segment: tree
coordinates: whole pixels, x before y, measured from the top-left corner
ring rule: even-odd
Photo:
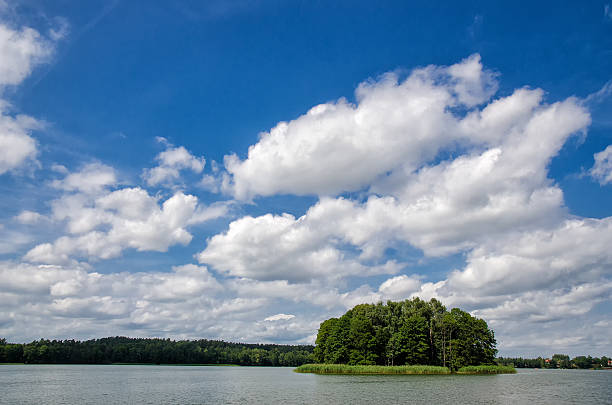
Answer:
[[[376,364],[378,357],[378,355],[375,350],[376,346],[376,340],[373,326],[370,320],[362,314],[358,313],[351,318],[349,332],[349,339],[351,343],[349,354],[349,360],[348,364],[355,365],[369,365]]]
[[[417,315],[413,315],[403,321],[401,326],[396,334],[399,347],[399,354],[398,359],[400,364],[426,364],[428,361],[428,356],[429,348],[427,332],[428,328],[428,323],[425,318]]]
[[[328,340],[332,334],[334,326],[339,320],[336,318],[331,318],[321,323],[318,334],[316,339],[314,353],[315,361],[319,363],[325,363],[329,356],[331,342],[328,342]]]
[[[416,298],[400,302],[389,301],[385,304],[361,304],[348,311],[339,318],[331,318],[322,323],[318,334],[314,351],[316,361],[326,363],[371,364],[385,364],[389,365],[418,364],[443,365],[456,369],[466,365],[493,364],[496,352],[494,333],[483,320],[472,317],[469,313],[456,308],[449,311],[438,301],[433,299],[428,302]]]

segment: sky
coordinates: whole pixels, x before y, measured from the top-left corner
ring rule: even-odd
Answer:
[[[437,299],[449,308],[458,307],[486,320],[496,335],[500,355],[545,356],[553,353],[608,355],[612,342],[612,4],[598,1],[534,2],[206,1],[161,2],[0,0],[0,336],[17,343],[40,339],[85,339],[114,336],[222,339],[237,342],[313,344],[320,323],[359,304],[412,298]]]

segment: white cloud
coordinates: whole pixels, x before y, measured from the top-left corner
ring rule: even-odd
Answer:
[[[28,27],[24,27],[15,30],[0,22],[0,91],[3,86],[20,84],[26,77],[30,75],[35,66],[48,60],[54,50],[54,44],[42,37],[38,31]]]
[[[39,222],[45,218],[40,214],[36,212],[25,210],[15,217],[16,221],[22,224],[34,224]]]
[[[612,182],[612,145],[609,145],[602,151],[594,154],[594,165],[589,172],[591,176],[599,181],[601,185],[605,185]]]
[[[0,22],[0,97],[7,86],[14,86],[20,84],[26,77],[30,75],[35,66],[48,60],[54,50],[54,42],[48,40],[43,37],[34,29],[27,27],[13,29],[4,23]],[[22,114],[14,116],[9,115],[9,103],[0,98],[0,174],[7,172],[36,161],[37,152],[37,143],[31,135],[31,131],[40,128],[41,124],[33,118]]]
[[[68,263],[74,256],[89,259],[106,259],[118,256],[124,249],[131,248],[140,251],[166,251],[171,246],[177,244],[187,245],[193,237],[186,227],[226,215],[229,206],[226,202],[205,206],[198,203],[197,197],[178,192],[159,204],[159,197],[149,195],[147,191],[137,187],[129,188],[122,188],[112,191],[107,188],[117,184],[115,172],[111,167],[99,164],[86,165],[80,172],[66,174],[65,179],[53,181],[52,186],[67,191],[62,197],[51,202],[52,211],[51,220],[65,223],[69,235],[60,237],[52,243],[42,243],[31,249],[25,256],[25,260],[41,263]]]
[[[562,191],[547,178],[547,165],[571,135],[585,130],[591,121],[588,112],[573,98],[548,105],[542,104],[542,90],[519,89],[511,95],[491,102],[481,110],[476,110],[455,119],[453,132],[482,146],[452,159],[431,165],[399,167],[384,178],[379,178],[369,187],[374,193],[363,203],[343,198],[321,198],[303,217],[296,219],[289,214],[241,218],[231,223],[227,232],[210,238],[207,247],[198,257],[200,261],[230,275],[265,280],[285,280],[300,282],[316,277],[344,277],[357,274],[394,273],[402,266],[391,262],[381,267],[365,265],[370,259],[379,260],[387,248],[397,242],[406,242],[429,255],[444,255],[474,248],[480,244],[510,233],[554,226],[566,216]],[[413,137],[427,139],[430,133],[412,132]],[[317,156],[311,156],[312,164],[318,164]],[[351,134],[345,133],[346,138],[351,139]],[[350,148],[343,156],[350,155]]]
[[[420,277],[413,276],[411,277],[405,275],[401,275],[389,279],[382,283],[379,288],[379,292],[388,299],[395,300],[402,300],[406,299],[416,292],[420,290],[421,282]]]
[[[152,272],[103,274],[86,271],[83,267],[37,266],[0,261],[0,301],[11,322],[0,325],[0,334],[5,336],[11,334],[25,340],[48,335],[71,337],[80,336],[91,337],[96,328],[109,334],[111,330],[133,333],[135,327],[146,335],[156,335],[170,327],[176,330],[193,330],[193,336],[197,335],[197,330],[204,331],[215,326],[215,322],[228,318],[234,319],[230,312],[241,309],[236,299],[220,297],[224,289],[205,268],[191,264],[173,267],[171,272]]]
[[[573,282],[585,282],[612,277],[612,252],[609,248],[612,243],[612,216],[604,219],[580,219],[566,220],[555,229],[550,231],[538,230],[492,241],[472,251],[468,257],[468,264],[464,270],[454,272],[449,278],[448,290],[471,290],[471,294],[511,294],[523,291],[545,289],[566,286]]]
[[[520,294],[514,298],[505,301],[494,307],[476,311],[477,315],[496,321],[515,320],[520,317],[524,320],[534,322],[553,321],[561,319],[566,319],[586,314],[596,304],[610,298],[612,291],[612,281],[603,283],[588,283],[577,286],[549,291],[531,291]]]
[[[143,170],[143,177],[149,186],[153,186],[161,184],[171,184],[179,179],[181,170],[190,170],[197,174],[201,173],[205,165],[205,159],[202,157],[195,157],[186,149],[182,146],[174,147],[163,138],[158,138],[159,142],[166,143],[167,149],[156,156],[159,165],[153,168]]]
[[[471,57],[460,64],[445,68],[430,67],[415,71],[401,84],[387,77],[379,82],[361,85],[357,93],[363,95],[357,108],[342,102],[314,107],[308,114],[288,124],[281,123],[249,150],[249,158],[243,162],[229,156],[227,168],[232,173],[237,198],[284,192],[298,194],[331,193],[369,186],[371,195],[365,204],[350,202],[332,202],[324,197],[316,207],[321,211],[342,206],[338,215],[332,221],[337,227],[330,232],[312,231],[319,239],[336,238],[357,245],[365,258],[379,256],[391,239],[406,241],[432,255],[442,255],[473,247],[482,239],[507,232],[553,224],[565,215],[562,191],[547,178],[547,166],[570,135],[585,131],[590,122],[589,114],[578,100],[572,98],[549,105],[542,103],[542,90],[519,89],[509,96],[494,101],[463,116],[453,114],[447,107],[459,102],[457,98],[477,84],[483,88],[494,88],[492,74],[483,71],[478,57]],[[436,163],[427,163],[436,152],[458,142],[465,151],[456,158]],[[480,103],[490,97],[491,90],[483,90],[477,98]],[[445,74],[452,78],[439,84],[432,79]],[[401,117],[394,121],[384,115],[389,112]],[[435,115],[411,116],[421,110]],[[355,122],[370,132],[354,128]],[[436,133],[431,126],[443,124]],[[463,90],[453,89],[458,82]],[[382,170],[375,165],[387,165]]]
[[[289,320],[295,318],[295,316],[296,315],[279,313],[280,314],[278,314],[265,318],[264,321],[274,321]]]
[[[14,117],[7,115],[6,110],[7,104],[0,99],[0,175],[6,172],[17,168],[29,162],[34,162],[38,153],[36,140],[30,136],[31,131],[40,128],[41,124],[31,117],[24,115],[18,115]]]
[[[302,282],[315,277],[341,278],[350,275],[366,275],[396,273],[399,269],[395,262],[389,261],[380,265],[369,266],[349,257],[328,240],[329,232],[319,226],[323,223],[316,214],[296,219],[289,214],[277,215],[268,214],[260,217],[244,217],[231,223],[226,233],[216,235],[208,241],[207,248],[198,255],[198,261],[212,265],[217,270],[233,276],[244,277],[260,280],[288,280],[294,282]]]
[[[458,106],[470,107],[486,101],[497,87],[492,73],[482,69],[479,55],[474,55],[451,67],[428,67],[415,70],[402,82],[396,74],[387,73],[377,81],[363,82],[356,91],[357,104],[353,105],[342,99],[313,107],[308,113],[290,122],[281,122],[267,133],[263,133],[258,143],[250,147],[247,159],[242,161],[235,155],[225,156],[225,167],[232,177],[224,188],[240,199],[249,199],[257,195],[265,196],[279,193],[327,195],[359,189],[369,184],[379,176],[400,166],[415,168],[435,157],[439,151],[454,144],[462,135],[457,129],[457,118],[448,108]]]
[[[344,284],[341,280],[314,279],[304,283],[291,283],[286,280],[262,281],[246,278],[229,278],[225,284],[228,289],[235,292],[239,296],[251,299],[262,297],[271,300],[278,300],[298,303],[301,310],[308,308],[309,312],[316,312],[317,307],[326,309],[328,318],[330,313],[339,313],[348,309],[359,303],[368,302],[377,302],[389,297],[373,290],[369,286],[364,285],[352,290],[343,291],[337,286]]]
[[[188,244],[193,237],[185,228],[197,210],[197,197],[178,192],[158,206],[156,198],[150,196],[142,189],[134,188],[118,190],[96,200],[92,206],[79,206],[76,212],[72,206],[64,212],[61,206],[66,200],[57,202],[55,217],[68,219],[68,229],[77,236],[64,236],[51,243],[40,244],[28,252],[25,257],[29,261],[45,263],[66,263],[71,255],[89,258],[107,259],[118,256],[124,249],[131,248],[141,251],[165,251],[174,244]],[[96,230],[101,226],[107,226],[108,230]],[[139,211],[142,207],[147,210]]]
[[[63,165],[55,163],[51,165],[50,169],[54,172],[65,175],[69,173],[68,169]]]
[[[117,182],[115,170],[111,167],[100,163],[92,163],[85,166],[78,172],[68,174],[64,179],[52,181],[52,186],[56,188],[68,191],[78,191],[87,194],[94,194],[99,193],[104,189],[109,186],[115,185]]]
[[[459,103],[469,107],[475,106],[484,102],[494,95],[498,87],[497,81],[495,79],[495,74],[489,71],[483,71],[483,67],[481,62],[481,58],[479,54],[474,54],[460,63],[450,66],[447,71],[451,78],[450,82],[457,96]]]

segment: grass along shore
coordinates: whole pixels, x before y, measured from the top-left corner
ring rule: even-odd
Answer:
[[[459,369],[456,373],[459,374],[516,374],[516,369],[510,366],[492,365],[481,365],[479,366],[466,366]]]
[[[418,375],[441,374],[450,374],[450,370],[446,367],[414,365],[408,366],[391,366],[369,365],[360,365],[330,364],[303,364],[293,371],[300,373],[331,374],[353,374],[372,375],[381,374],[402,375],[411,374]]]
[[[305,364],[296,368],[294,371],[300,373],[328,374],[367,375],[446,375],[451,374],[451,370],[447,367],[420,365],[390,366],[370,365],[354,365],[354,366],[342,364]],[[460,368],[455,374],[477,375],[488,374],[504,374],[517,373],[513,367],[506,366],[484,365],[482,366],[469,366]]]

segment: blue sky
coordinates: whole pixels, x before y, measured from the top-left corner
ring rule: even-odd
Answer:
[[[486,319],[496,332],[501,354],[547,355],[549,350],[602,355],[610,345],[612,275],[612,126],[612,12],[607,2],[528,3],[454,2],[306,2],[266,1],[152,2],[92,1],[76,6],[73,2],[0,1],[0,160],[0,335],[19,342],[39,338],[86,338],[113,335],[222,338],[233,341],[311,343],[320,322],[361,302],[432,296]]]

